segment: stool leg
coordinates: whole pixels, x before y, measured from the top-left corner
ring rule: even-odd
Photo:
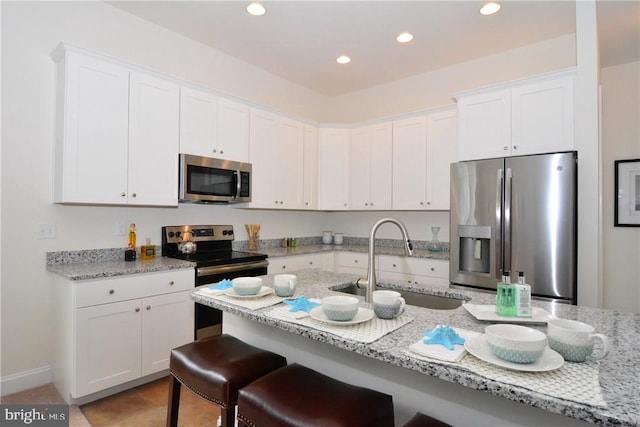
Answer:
[[[167,427],[177,427],[178,416],[180,399],[181,383],[172,375],[170,375],[169,395],[168,400]]]
[[[235,407],[230,407],[232,408],[228,409],[221,408],[221,427],[234,427],[235,425]]]

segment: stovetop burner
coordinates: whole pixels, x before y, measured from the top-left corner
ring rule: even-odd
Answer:
[[[197,267],[205,267],[265,260],[268,255],[232,250],[232,242],[234,238],[233,226],[229,225],[185,225],[183,226],[170,226],[162,227],[162,255],[174,258],[196,262]],[[190,253],[184,253],[180,251],[180,244],[192,240],[196,245],[196,252]]]

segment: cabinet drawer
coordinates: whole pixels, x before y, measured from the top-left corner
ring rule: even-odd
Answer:
[[[193,269],[181,269],[154,273],[146,273],[95,280],[81,281],[75,284],[75,307],[83,307],[121,301],[155,295],[189,290],[194,288],[195,273]]]
[[[440,260],[417,258],[394,256],[380,256],[378,265],[380,271],[384,271],[405,274],[448,279],[449,275],[449,263],[445,260]]]
[[[368,255],[363,253],[349,252],[341,252],[336,254],[336,264],[341,267],[345,267],[358,268],[366,269],[368,264]]]
[[[299,255],[297,256],[291,256],[275,258],[270,259],[269,262],[268,273],[271,274],[286,273],[306,269],[322,269],[322,255]]]

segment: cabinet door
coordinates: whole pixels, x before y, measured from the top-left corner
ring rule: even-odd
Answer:
[[[275,185],[276,197],[279,201],[280,207],[291,209],[299,209],[303,207],[303,168],[304,164],[303,141],[304,136],[302,123],[281,117],[278,121],[278,136],[276,148],[276,164]]]
[[[184,153],[201,156],[210,157],[214,157],[213,151],[216,146],[217,122],[217,97],[211,93],[184,87],[180,89],[180,142],[179,140],[180,153]]]
[[[251,207],[264,208],[278,208],[278,201],[275,197],[275,181],[276,169],[283,166],[276,163],[276,148],[278,133],[278,128],[277,117],[273,114],[257,109],[251,109],[250,130],[250,160],[252,164],[252,198]]]
[[[323,265],[322,254],[310,254],[308,255],[301,255],[275,258],[269,261],[268,274],[288,273],[306,269],[322,269]]]
[[[449,210],[450,206],[450,164],[456,162],[457,154],[457,115],[454,110],[427,115],[427,177],[426,182],[427,208],[437,210]]]
[[[141,376],[148,375],[168,368],[171,349],[192,341],[194,336],[194,305],[189,296],[192,291],[188,291],[145,298],[142,302],[143,315],[142,319]]]
[[[249,158],[249,126],[250,108],[246,105],[224,98],[219,98],[218,101],[217,146],[214,150],[213,157],[221,158],[243,162],[247,162]]]
[[[319,147],[318,136],[318,130],[315,126],[304,125],[304,145],[303,149],[304,155],[304,164],[303,179],[304,183],[303,196],[304,209],[316,209],[318,196],[318,151]]]
[[[369,173],[370,191],[370,208],[378,210],[390,210],[392,206],[392,147],[393,143],[392,134],[392,123],[382,123],[371,127],[371,143]]]
[[[426,115],[393,122],[393,210],[418,210],[425,209],[427,156]]]
[[[128,203],[140,205],[162,205],[177,206],[178,193],[179,101],[179,87],[174,83],[141,73],[131,72],[129,139],[129,168]]]
[[[512,155],[525,155],[574,150],[573,115],[573,79],[568,76],[523,85],[512,89]]]
[[[320,209],[329,210],[344,210],[348,209],[349,193],[349,131],[346,129],[332,129],[326,128],[320,130],[320,155],[319,188],[319,205]]]
[[[127,183],[128,111],[129,87],[129,72],[125,67],[68,52],[66,62],[58,64],[57,87],[57,112],[58,116],[55,157],[55,203],[91,203],[120,204],[126,202]]]
[[[75,326],[76,330],[75,345],[75,364],[76,372],[74,397],[79,397],[139,378],[141,370],[141,355],[140,334],[142,322],[141,300],[130,300],[117,303],[99,305],[75,310]]]
[[[458,99],[459,134],[458,155],[458,160],[467,160],[511,156],[511,97],[509,88],[485,93],[463,96]]]
[[[349,144],[349,206],[351,210],[356,210],[371,209],[371,186],[370,171],[372,146],[371,137],[371,127],[364,127],[352,130],[350,137]]]

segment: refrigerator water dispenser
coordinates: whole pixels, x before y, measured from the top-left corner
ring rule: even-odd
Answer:
[[[491,226],[473,226],[465,225],[459,227],[459,271],[468,273],[491,274],[490,268],[491,262],[490,256],[491,234]]]

